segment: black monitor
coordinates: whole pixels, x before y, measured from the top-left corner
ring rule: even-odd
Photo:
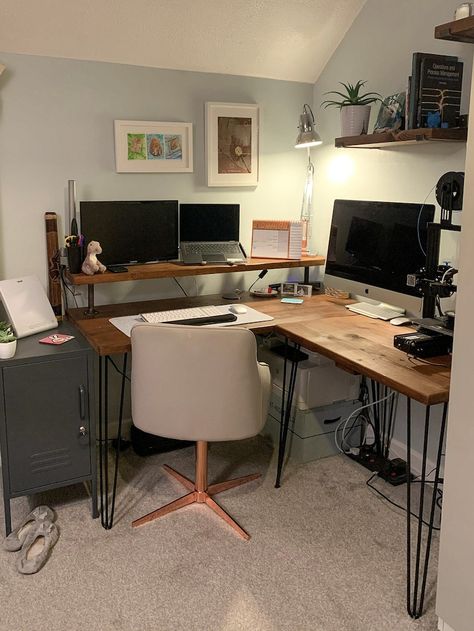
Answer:
[[[80,201],[81,232],[84,236],[86,245],[93,239],[101,244],[102,252],[99,258],[104,265],[144,263],[177,259],[178,255],[178,202],[173,200],[156,201]]]
[[[180,205],[180,241],[239,241],[239,231],[240,209],[239,204],[204,204],[184,203]]]
[[[407,285],[407,275],[417,272],[425,263],[427,223],[434,220],[435,205],[427,204],[350,200],[336,199],[334,203],[326,267],[326,273],[333,276],[405,294],[419,296],[417,290]]]

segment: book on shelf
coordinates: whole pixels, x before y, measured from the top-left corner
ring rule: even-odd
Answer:
[[[410,92],[408,114],[407,129],[414,129],[422,126],[419,116],[420,112],[419,106],[420,98],[420,91],[421,69],[423,61],[427,64],[429,60],[440,65],[448,65],[458,61],[457,56],[435,54],[431,53],[415,52],[412,58],[412,70],[410,86]]]
[[[460,114],[463,68],[463,62],[459,61],[447,63],[441,63],[427,58],[422,61],[420,73],[420,82],[418,112],[417,118],[420,127],[455,127]]]

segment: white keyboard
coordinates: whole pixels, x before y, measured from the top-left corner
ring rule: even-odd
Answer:
[[[147,322],[155,324],[158,323],[162,323],[199,318],[204,318],[218,316],[222,316],[222,310],[220,310],[215,306],[207,306],[201,307],[187,308],[165,311],[140,314],[143,319]]]
[[[384,320],[390,320],[405,314],[405,309],[396,310],[385,304],[374,305],[369,303],[360,302],[349,305],[346,305],[346,308],[355,313],[367,316],[372,318],[376,318]]]

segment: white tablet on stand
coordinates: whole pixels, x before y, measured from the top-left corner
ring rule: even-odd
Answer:
[[[39,280],[36,276],[27,276],[20,278],[0,281],[0,298],[17,337],[22,338],[43,331],[57,327],[58,322],[44,289]]]

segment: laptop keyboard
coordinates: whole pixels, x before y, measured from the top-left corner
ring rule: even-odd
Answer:
[[[237,243],[222,242],[188,242],[182,245],[183,251],[192,254],[216,254],[221,253],[229,256],[234,255],[241,259],[242,255],[239,247]]]

